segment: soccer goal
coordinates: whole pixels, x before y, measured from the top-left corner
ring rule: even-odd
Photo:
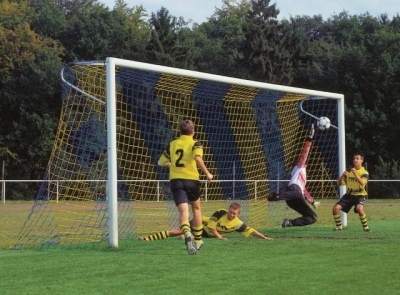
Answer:
[[[118,241],[177,226],[178,216],[168,185],[168,171],[157,165],[158,158],[170,140],[178,136],[179,123],[185,119],[192,119],[196,126],[195,138],[203,143],[205,163],[215,178],[210,183],[202,179],[202,208],[205,216],[236,201],[241,203],[243,208],[241,218],[251,226],[261,229],[279,226],[283,217],[290,217],[284,202],[267,202],[267,195],[287,183],[292,163],[299,157],[308,127],[320,117],[328,117],[333,125],[325,131],[317,130],[308,163],[308,188],[316,199],[337,199],[338,193],[335,180],[345,168],[344,123],[344,97],[340,94],[269,84],[107,57],[106,62],[78,62],[67,65],[61,71],[63,83],[63,105],[55,141],[45,177],[37,195],[35,202],[16,243],[17,248],[62,245],[84,245],[106,241],[113,247],[118,247]]]

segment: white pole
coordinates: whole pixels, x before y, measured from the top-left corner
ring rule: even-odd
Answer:
[[[115,78],[115,58],[106,58],[106,86],[107,100],[106,104],[107,118],[107,135],[108,169],[108,182],[107,182],[109,225],[109,242],[111,247],[118,247],[118,226],[117,193],[117,166],[116,125],[116,111]]]
[[[346,168],[345,141],[345,129],[344,106],[344,97],[342,94],[342,98],[338,101],[338,132],[339,164],[339,168],[338,175],[337,179]],[[347,214],[342,211],[341,212],[341,219],[343,227],[347,227]],[[339,199],[345,194],[346,188],[345,186],[340,186],[339,189]]]
[[[168,74],[183,76],[194,78],[201,80],[218,81],[218,82],[252,87],[257,88],[273,90],[293,93],[304,94],[317,97],[321,96],[326,97],[337,99],[342,99],[343,95],[342,94],[319,91],[315,90],[292,87],[266,83],[247,80],[205,73],[188,70],[180,69],[164,66],[157,65],[134,61],[121,59],[117,58],[108,58],[105,60],[112,59],[114,64],[117,63],[120,65],[122,64],[126,67],[150,71],[161,72]]]

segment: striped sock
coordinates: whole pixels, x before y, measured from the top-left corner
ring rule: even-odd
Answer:
[[[336,214],[338,215],[333,215],[336,226],[338,230],[342,230],[343,228],[341,221],[340,214]]]
[[[181,223],[180,228],[183,234],[188,233],[186,232],[191,232],[190,225],[188,221],[184,221],[182,222]]]
[[[168,231],[163,231],[159,232],[155,234],[150,235],[146,237],[144,237],[144,240],[149,241],[160,240],[165,239],[169,237]]]
[[[199,225],[201,226],[193,226],[193,232],[194,240],[196,244],[200,244],[201,242],[203,229],[203,225]]]
[[[365,230],[369,229],[367,221],[367,217],[365,213],[363,216],[360,216],[360,221],[362,225],[364,230]]]

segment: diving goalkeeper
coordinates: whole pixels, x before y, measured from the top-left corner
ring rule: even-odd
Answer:
[[[232,202],[227,210],[223,209],[218,210],[210,216],[212,217],[202,216],[203,224],[203,232],[202,237],[207,238],[228,239],[223,235],[232,232],[240,232],[243,236],[248,237],[252,235],[259,238],[267,240],[271,240],[273,239],[246,225],[238,216],[241,211],[241,205],[236,202]],[[183,234],[182,230],[178,227],[167,231],[162,231],[148,236],[140,237],[139,240],[146,241],[161,240],[170,237],[179,236]]]
[[[315,131],[312,123],[308,132],[301,154],[300,159],[294,163],[291,173],[291,178],[287,187],[278,192],[272,192],[268,198],[269,201],[275,201],[284,200],[290,208],[301,214],[301,217],[294,219],[285,218],[282,223],[283,228],[295,226],[304,226],[312,224],[317,221],[317,214],[311,209],[307,203],[311,204],[315,209],[319,206],[320,202],[316,202],[306,188],[306,165],[309,153],[312,143]]]

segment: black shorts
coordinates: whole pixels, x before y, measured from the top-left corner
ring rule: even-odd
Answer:
[[[364,205],[365,197],[366,196],[360,197],[347,194],[346,194],[342,196],[342,198],[335,204],[339,204],[342,208],[341,211],[348,213],[352,207],[357,205],[358,204]],[[357,213],[356,208],[354,208],[354,212]]]
[[[282,188],[279,194],[279,199],[282,200],[286,200],[284,201],[299,199],[299,200],[303,200],[305,199],[302,191],[300,187],[296,184],[292,184],[292,185],[285,187]]]
[[[200,181],[196,180],[178,179],[173,179],[171,180],[170,181],[170,186],[173,198],[177,206],[182,203],[187,203],[191,202],[196,201],[200,198]]]

